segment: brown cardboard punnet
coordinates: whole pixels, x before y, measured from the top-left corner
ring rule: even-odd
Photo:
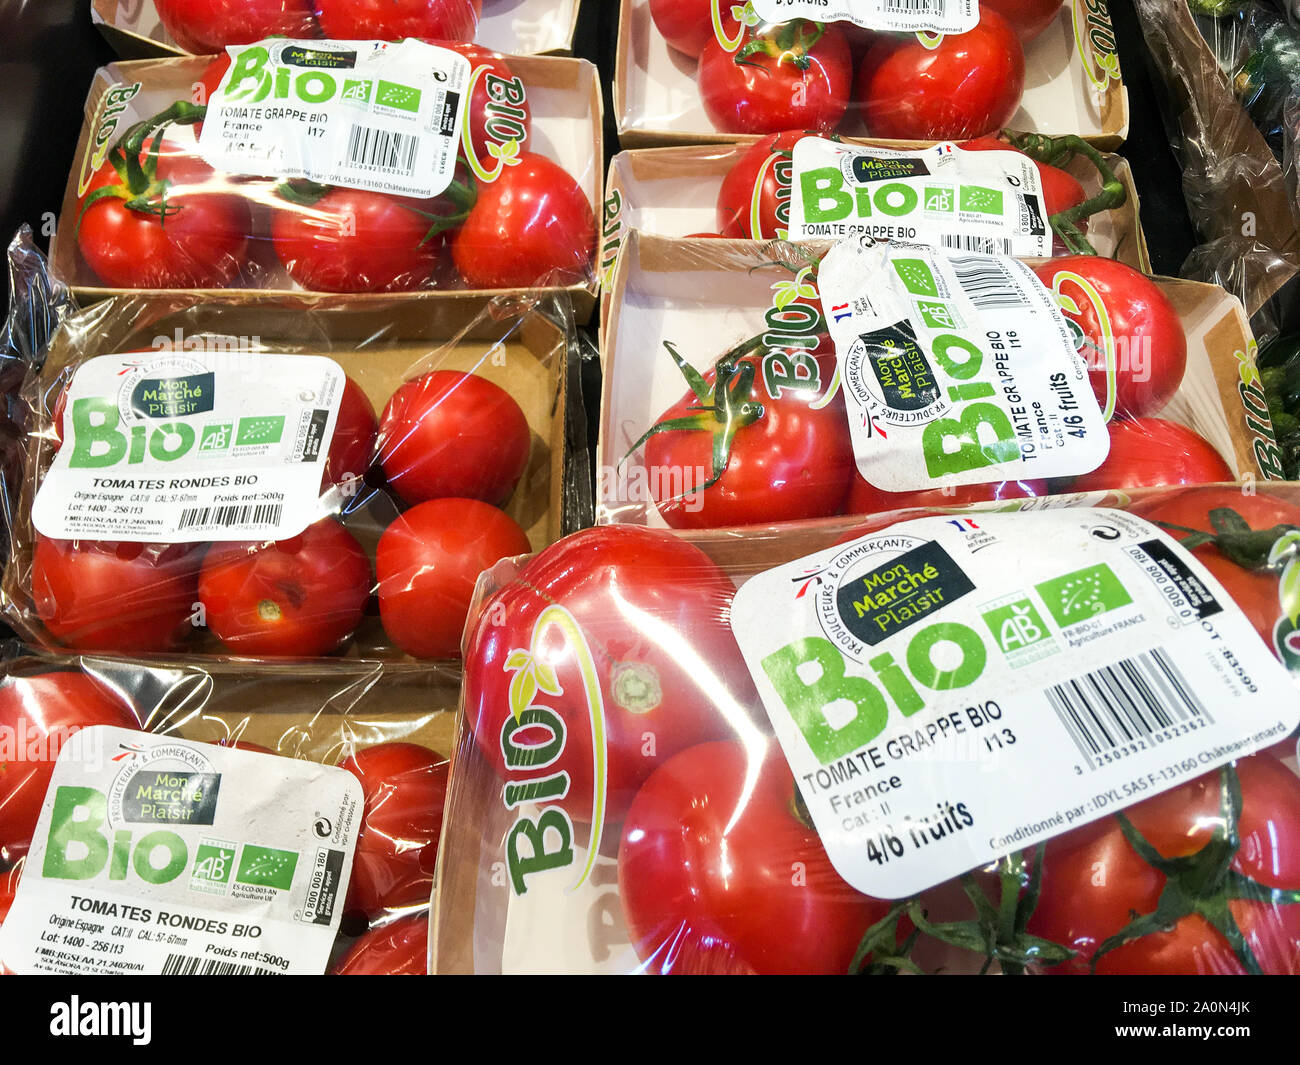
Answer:
[[[565,54],[571,52],[580,0],[518,0],[508,5],[488,1],[480,19],[476,43],[486,48],[508,54]],[[121,58],[130,59],[187,54],[167,34],[160,21],[153,0],[92,0],[91,16],[105,38]]]
[[[83,185],[95,171],[89,162],[106,95],[115,86],[142,85],[116,122],[109,144],[135,122],[159,113],[179,98],[189,100],[210,60],[201,56],[114,63],[97,71],[86,101],[83,125],[51,247],[51,270],[84,302],[135,292],[103,285],[81,258],[75,236]],[[532,114],[532,132],[524,149],[538,152],[556,161],[577,180],[596,214],[602,201],[603,159],[602,100],[595,66],[584,60],[552,57],[524,56],[510,58],[511,69],[527,87]],[[306,295],[283,269],[270,245],[268,220],[258,218],[266,212],[255,210],[248,273],[258,281],[258,287],[239,288],[242,298],[250,302],[278,301],[287,295]],[[404,300],[421,302],[451,299],[481,306],[496,295],[513,291],[521,295],[538,290],[429,289],[410,293],[352,295],[357,302]],[[586,322],[594,308],[597,290],[594,263],[591,282],[540,291],[569,293],[578,322]],[[172,290],[198,300],[226,290]],[[193,128],[176,129],[174,137],[193,138]]]
[[[1026,50],[1026,86],[1021,106],[1008,125],[1015,130],[1054,134],[1078,134],[1104,150],[1113,150],[1126,138],[1128,127],[1128,96],[1120,75],[1114,31],[1102,0],[1066,0],[1057,23],[1047,28]],[[703,110],[696,82],[696,61],[671,49],[655,28],[649,13],[649,0],[621,0],[613,97],[619,138],[622,148],[755,139],[717,131]],[[895,147],[924,143],[914,141],[883,141]]]
[[[543,310],[544,303],[499,301],[484,313],[445,300],[436,315],[410,301],[358,304],[342,301],[324,309],[318,304],[269,308],[253,306],[229,294],[214,300],[119,298],[102,302],[68,321],[56,334],[39,375],[33,373],[24,387],[31,413],[22,484],[11,521],[9,561],[0,584],[0,611],[28,643],[56,648],[37,616],[32,598],[31,565],[35,534],[31,521],[31,503],[55,453],[51,408],[74,367],[97,355],[122,352],[180,350],[198,347],[220,351],[328,355],[363,389],[378,415],[399,384],[434,369],[472,372],[504,388],[519,403],[532,432],[532,448],[523,477],[503,508],[525,531],[535,551],[589,521],[585,513],[585,456],[571,455],[565,445],[568,423],[583,418],[578,390],[569,388],[569,333],[561,318]],[[399,512],[394,496],[369,482],[343,520],[372,560],[380,534]],[[376,613],[369,612],[343,652],[327,660],[384,660],[396,667],[424,668],[391,644]],[[225,656],[220,642],[204,630],[193,635],[179,654],[186,662]]]
[[[673,342],[682,357],[702,372],[734,344],[765,331],[763,313],[771,305],[774,283],[789,281],[793,273],[779,264],[806,265],[797,245],[703,239],[678,241],[631,232],[617,264],[601,343],[604,377],[597,460],[597,523],[618,522],[664,528],[664,521],[644,490],[644,457],[640,450],[624,459],[631,447],[686,390],[681,374],[664,350],[664,341]],[[1218,286],[1160,277],[1157,282],[1173,303],[1183,323],[1188,345],[1187,369],[1178,393],[1158,416],[1184,424],[1209,441],[1241,480],[1281,478],[1276,445],[1254,371],[1253,341],[1241,303]],[[809,241],[801,248],[818,258],[830,245]]]

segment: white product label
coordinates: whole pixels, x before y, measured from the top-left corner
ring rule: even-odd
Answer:
[[[835,239],[863,235],[884,240],[899,240],[976,252],[1020,256],[1051,256],[1053,242],[1037,167],[1032,159],[1016,151],[966,151],[949,142],[912,152],[840,144],[812,136],[797,143],[793,152],[789,239]]]
[[[470,63],[458,53],[410,39],[395,44],[376,41],[315,41],[270,39],[254,45],[228,47],[232,65],[209,101],[199,141],[200,154],[213,168],[230,173],[282,178],[305,178],[320,183],[423,198],[436,196],[448,187],[453,175],[464,116]]]
[[[19,973],[128,975],[320,974],[325,971],[342,913],[362,811],[362,787],[350,773],[339,768],[105,726],[75,732],[60,752],[13,907],[0,930],[0,953],[7,967]]]
[[[37,493],[31,516],[38,531],[49,538],[158,542],[195,542],[279,539],[295,536],[328,512],[331,499],[321,493],[322,468],[332,440],[346,377],[337,363],[326,357],[196,351],[99,356],[78,367],[70,384],[62,416],[62,444]]]
[[[979,22],[979,0],[751,0],[752,9],[761,19],[772,22],[782,22],[800,18],[824,22],[846,21],[871,30],[908,33],[921,31],[939,34],[961,34],[973,29]]]
[[[1288,674],[1207,569],[1155,526],[1124,512],[1100,509],[917,519],[762,573],[741,587],[732,607],[733,629],[816,828],[838,873],[855,888],[875,897],[902,898],[1139,801],[1279,740],[1300,722],[1300,700]]]
[[[895,242],[880,245],[865,237],[836,244],[820,264],[818,284],[837,354],[858,469],[869,483],[887,491],[907,491],[1001,481],[1073,476],[1097,469],[1110,450],[1106,425],[1067,324],[1049,293],[1027,266],[1012,258],[953,252]]]

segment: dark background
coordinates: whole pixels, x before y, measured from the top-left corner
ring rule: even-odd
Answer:
[[[90,20],[90,0],[0,0],[0,83],[6,92],[0,115],[0,234],[6,242],[22,222],[32,225],[43,248],[48,242],[50,224],[58,209],[81,124],[83,103],[94,70],[115,58]],[[1151,72],[1131,0],[1111,0],[1111,13],[1117,33],[1123,74],[1130,95],[1131,121],[1129,141],[1123,152],[1130,160],[1142,202],[1141,215],[1156,272],[1176,275],[1194,240],[1184,204],[1177,167],[1168,145],[1152,89]],[[598,64],[607,87],[612,82],[618,3],[614,0],[584,0],[574,52]],[[617,151],[612,105],[606,92],[606,151]]]

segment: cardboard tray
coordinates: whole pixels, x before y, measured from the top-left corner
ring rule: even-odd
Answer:
[[[51,245],[50,259],[52,274],[69,285],[78,299],[84,302],[139,292],[104,286],[81,259],[75,237],[82,188],[95,170],[89,163],[107,94],[114,86],[139,84],[143,87],[127,105],[110,136],[118,136],[134,122],[160,112],[177,99],[188,99],[210,60],[199,56],[114,63],[97,71],[86,101],[83,123]],[[532,109],[532,131],[527,147],[555,160],[574,176],[596,211],[602,200],[603,161],[602,100],[596,68],[587,61],[568,58],[523,56],[510,59],[511,68],[526,84]],[[591,282],[549,289],[513,290],[435,289],[396,294],[366,294],[350,297],[358,302],[469,300],[480,306],[503,292],[524,295],[539,291],[568,293],[579,323],[587,320],[594,309],[597,291],[594,269]],[[255,210],[250,255],[264,286],[237,290],[247,302],[277,301],[286,296],[306,294],[288,277],[269,244],[269,220]],[[208,298],[227,290],[169,290],[196,299]],[[193,137],[191,129],[180,129],[176,137]]]
[[[486,0],[475,42],[489,49],[509,54],[567,54],[571,51],[581,0]],[[110,45],[122,59],[131,59],[188,54],[168,36],[159,19],[153,0],[92,0],[91,18]]]
[[[1067,0],[1058,22],[1030,44],[1026,57],[1026,86],[1021,107],[1008,125],[1016,130],[1054,134],[1077,133],[1104,150],[1115,150],[1128,131],[1128,96],[1120,75],[1114,33],[1105,4],[1097,0]],[[756,139],[717,132],[703,110],[695,80],[695,61],[671,49],[651,22],[648,0],[621,0],[613,100],[619,138],[623,148]],[[884,141],[896,147],[924,142]]]

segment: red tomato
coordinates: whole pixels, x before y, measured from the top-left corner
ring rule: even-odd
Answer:
[[[1044,496],[1048,494],[1047,482],[1037,480],[1007,481],[959,486],[946,491],[940,488],[905,492],[886,491],[871,485],[855,470],[853,481],[845,511],[849,514],[875,514],[899,509],[921,507],[949,507],[978,502]]]
[[[989,134],[1008,124],[1018,109],[1024,87],[1025,67],[1023,50],[1011,27],[994,11],[982,8],[979,25],[965,34],[945,36],[935,49],[928,48],[914,35],[882,35],[871,46],[858,71],[854,99],[860,102],[868,133],[874,137],[901,139],[964,139]]]
[[[590,272],[596,245],[596,225],[590,202],[574,178],[560,166],[542,155],[524,152],[516,165],[507,166],[495,181],[478,186],[478,198],[463,225],[451,236],[451,251],[457,270],[469,285],[476,288],[528,288],[544,284],[561,285],[583,281]]]
[[[1040,176],[1046,213],[1051,216],[1086,202],[1087,194],[1077,179],[1063,169],[1035,160],[1035,166]],[[964,141],[960,148],[969,151],[1011,151],[1024,154],[1010,144],[995,137],[990,136]],[[1084,232],[1088,226],[1085,219],[1075,224]]]
[[[362,548],[349,531],[332,518],[325,518],[291,539],[273,542],[231,542],[214,544],[207,553],[200,576],[198,593],[208,627],[232,653],[249,656],[314,656],[332,653],[360,625],[371,590],[371,566]]]
[[[789,226],[793,148],[804,136],[818,136],[795,130],[767,136],[748,148],[732,167],[723,181],[717,200],[717,225],[723,237],[765,240],[786,238]]]
[[[713,18],[716,11],[724,34],[733,39],[740,25],[730,12],[735,5],[726,0],[649,0],[649,12],[656,29],[671,47],[693,58],[698,59],[707,42],[715,37]]]
[[[698,80],[703,107],[712,124],[722,133],[765,134],[798,127],[828,133],[840,123],[847,107],[853,77],[848,45],[838,27],[797,20],[759,32],[748,30],[739,51],[728,52],[716,38],[707,41],[700,57]]]
[[[593,802],[593,754],[588,699],[584,686],[582,645],[590,651],[603,705],[607,755],[607,819],[619,821],[640,782],[661,762],[682,748],[729,734],[728,717],[747,714],[756,697],[727,620],[734,585],[697,547],[666,533],[628,526],[606,526],[577,532],[541,553],[489,601],[471,625],[465,664],[465,717],[484,756],[503,777],[508,773],[503,746],[517,753],[550,741],[545,723],[528,717],[531,709],[539,719],[553,711],[564,723],[564,748],[547,772],[565,771],[569,777],[568,794],[559,801],[572,819],[590,822]],[[560,692],[538,689],[517,728],[512,717],[512,692],[544,666],[555,674]],[[552,606],[567,612],[582,641],[554,611]],[[534,631],[544,612],[550,624]]]
[[[195,545],[144,544],[128,542],[55,540],[37,534],[32,565],[32,594],[37,613],[52,637],[64,645],[82,651],[111,651],[125,653],[163,652],[177,649],[191,631],[202,548]]]
[[[1130,490],[1136,488],[1215,483],[1235,480],[1235,474],[1211,444],[1190,429],[1177,423],[1157,418],[1143,418],[1134,420],[1116,420],[1109,423],[1110,453],[1100,467],[1071,481],[1071,491],[1084,492],[1112,489]]]
[[[527,143],[531,130],[531,111],[524,83],[511,70],[502,55],[471,44],[430,41],[464,55],[470,62],[473,87],[467,107],[464,132],[480,165],[490,167],[494,161],[487,147],[492,144],[503,145],[513,140],[521,147]]]
[[[1300,529],[1300,506],[1268,493],[1248,494],[1241,489],[1222,487],[1198,487],[1164,493],[1139,501],[1131,511],[1163,527],[1175,539],[1183,540],[1192,534],[1187,530],[1213,534],[1222,532],[1215,523],[1227,519],[1243,524],[1243,533],[1258,532],[1284,527]],[[1279,573],[1260,568],[1251,568],[1234,559],[1221,548],[1234,549],[1233,536],[1227,535],[1194,548],[1193,553],[1224,587],[1243,611],[1272,651],[1279,655],[1275,632],[1282,615],[1279,593]],[[1300,642],[1292,637],[1295,655],[1300,655]],[[1264,549],[1260,562],[1268,555]]]
[[[297,38],[318,36],[308,0],[155,0],[155,8],[169,36],[184,50],[196,54],[212,54],[223,50],[228,45],[250,44],[272,36]]]
[[[1167,405],[1177,390],[1185,373],[1187,349],[1184,329],[1170,300],[1150,278],[1115,260],[1091,256],[1065,256],[1033,267],[1040,280],[1051,289],[1066,318],[1076,328],[1076,343],[1089,368],[1091,384],[1104,411],[1108,392],[1107,351],[1114,355],[1115,413],[1135,417],[1157,413]]]
[[[57,672],[23,676],[10,675],[0,682],[0,859],[10,862],[25,854],[31,842],[59,751],[74,733],[91,725],[109,725],[136,730],[141,724],[127,702],[114,691],[81,672]],[[8,877],[0,873],[0,887]]]
[[[448,759],[420,745],[393,741],[362,749],[341,763],[363,785],[364,815],[357,842],[346,907],[370,913],[429,901],[441,827],[448,772]]]
[[[429,286],[434,269],[442,256],[444,243],[438,236],[425,240],[434,222],[419,212],[436,213],[436,200],[423,201],[364,190],[334,187],[312,204],[282,204],[273,209],[272,236],[276,252],[291,277],[306,290],[329,292],[409,291]]]
[[[196,93],[197,98],[194,102],[202,106],[207,107],[220,86],[222,80],[230,68],[232,61],[228,53],[222,53],[211,60],[205,69],[196,86],[200,91]],[[196,142],[201,135],[203,128],[203,122],[199,122],[194,125],[194,134]]]
[[[314,0],[313,6],[325,37],[340,40],[397,40],[408,37],[424,37],[447,41],[472,41],[476,34],[483,0]]]
[[[841,393],[819,410],[815,407],[835,373],[834,357],[780,352],[743,357],[719,388],[716,368],[704,376],[705,384],[734,406],[741,425],[731,440],[726,467],[714,484],[699,490],[714,475],[714,438],[727,432],[726,416],[699,410],[710,405],[690,390],[655,423],[666,424],[679,419],[693,419],[699,427],[655,432],[645,443],[645,462],[652,495],[663,519],[673,528],[705,528],[819,518],[842,512],[855,467],[847,415]],[[753,376],[747,388],[743,378]]]
[[[417,913],[371,929],[357,940],[331,971],[331,975],[366,976],[427,975],[429,916],[425,913]]]
[[[1027,930],[1080,952],[1057,972],[1086,973],[1101,943],[1126,928],[1134,918],[1155,911],[1167,882],[1167,876],[1144,861],[1125,838],[1116,818],[1108,817],[1048,842],[1044,859],[1042,893]],[[1237,827],[1240,841],[1231,860],[1231,870],[1269,888],[1300,890],[1300,780],[1271,755],[1259,754],[1236,763],[1243,798]],[[1198,913],[1171,919],[1168,930],[1146,934],[1102,955],[1095,969],[1100,974],[1242,974],[1247,969],[1226,938]],[[1221,879],[1208,876],[1214,856],[1203,854],[1198,885],[1196,868],[1179,879],[1182,892],[1211,911],[1224,907],[1243,934],[1247,948],[1265,974],[1300,974],[1300,906],[1234,898]],[[1214,771],[1131,807],[1125,813],[1146,841],[1164,858],[1192,857],[1207,846],[1215,829],[1222,831],[1220,772]]]
[[[1063,4],[1063,0],[981,0],[981,8],[994,10],[1009,23],[1024,45],[1039,35],[1058,19],[1058,15]]]
[[[158,160],[152,212],[127,207],[128,199],[103,192],[111,188],[127,191],[110,158],[96,173],[81,204],[85,208],[76,232],[78,247],[88,267],[106,285],[123,288],[223,288],[239,275],[247,257],[247,242],[252,223],[247,200],[233,191],[228,181],[196,156],[167,145]],[[86,207],[87,200],[97,195],[104,196]]]
[[[525,531],[511,518],[491,505],[473,499],[443,498],[419,504],[396,519],[384,532],[377,547],[376,560],[380,613],[385,632],[405,653],[422,658],[460,658],[463,631],[478,575],[504,557],[529,554],[532,550]]]
[[[618,861],[619,894],[631,940],[647,971],[656,974],[847,974],[865,930],[886,915],[890,905],[855,891],[836,874],[815,830],[795,815],[796,786],[787,764],[773,740],[765,756],[734,740],[692,746],[665,762],[643,783],[624,821]]]
[[[402,384],[388,401],[381,422],[377,457],[391,487],[410,503],[446,497],[478,499],[496,505],[504,502],[512,493],[527,465],[532,435],[523,411],[507,391],[477,375],[455,371],[434,371]]]
[[[332,440],[322,469],[322,489],[364,475],[374,461],[376,451],[378,424],[374,409],[365,393],[351,378],[347,378],[342,395]]]

